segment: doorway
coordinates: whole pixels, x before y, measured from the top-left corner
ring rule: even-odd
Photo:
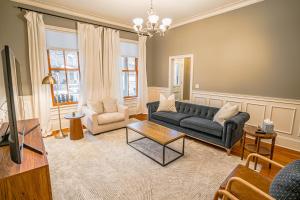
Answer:
[[[179,101],[190,101],[191,99],[192,89],[193,67],[193,56],[194,55],[191,54],[187,55],[171,56],[169,59],[169,88],[171,92],[171,94],[175,94],[175,99]]]

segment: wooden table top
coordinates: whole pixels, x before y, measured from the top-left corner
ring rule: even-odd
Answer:
[[[75,115],[71,114],[68,114],[64,115],[64,118],[67,119],[76,119],[84,117],[86,115],[83,113],[75,113]]]
[[[245,133],[254,137],[259,137],[265,139],[271,139],[277,136],[277,133],[276,132],[270,133],[261,134],[263,133],[257,133],[255,132],[259,129],[257,127],[248,125],[245,125],[244,128],[244,132],[247,132]]]
[[[157,142],[162,145],[165,145],[170,143],[180,138],[185,137],[185,134],[181,132],[174,130],[149,121],[142,121],[133,123],[127,125],[127,129],[128,128],[137,132],[142,135],[151,139]]]

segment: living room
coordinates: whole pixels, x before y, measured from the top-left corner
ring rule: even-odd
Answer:
[[[300,78],[299,56],[300,48],[300,2],[296,0],[196,0],[181,1],[161,0],[104,1],[58,0],[1,0],[0,5],[0,41],[1,49],[0,80],[0,199],[235,199],[300,199]]]

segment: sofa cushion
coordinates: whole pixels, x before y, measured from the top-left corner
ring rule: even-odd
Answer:
[[[96,100],[88,100],[87,103],[87,107],[98,114],[100,114],[104,112],[103,104],[102,101]]]
[[[210,120],[202,118],[196,117],[191,117],[184,119],[180,122],[180,126],[198,131],[213,135],[217,137],[221,137],[223,132],[223,127],[219,124]]]
[[[273,180],[270,187],[270,195],[276,199],[299,199],[300,195],[300,160],[297,160],[289,164],[279,171]]]
[[[98,115],[97,120],[98,124],[100,125],[112,123],[119,122],[125,120],[125,116],[124,113],[114,112],[112,113],[105,113]]]
[[[239,110],[237,105],[232,105],[229,103],[228,103],[224,105],[215,115],[213,119],[213,121],[217,122],[223,126],[224,126],[225,121],[231,118],[237,114],[238,114]]]
[[[106,113],[111,113],[118,112],[117,103],[117,99],[112,98],[108,97],[107,97],[103,99],[103,105],[105,114]]]
[[[156,112],[152,113],[152,117],[155,119],[163,121],[169,123],[179,126],[180,125],[180,121],[185,118],[190,117],[190,115],[182,113],[173,112],[159,111],[161,112]]]
[[[157,110],[158,112],[161,111],[167,111],[178,112],[176,111],[175,102],[175,94],[171,95],[167,98],[162,94],[160,94],[160,99],[159,106]]]

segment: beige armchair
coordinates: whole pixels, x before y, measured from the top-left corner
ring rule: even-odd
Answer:
[[[82,111],[85,115],[85,116],[82,121],[83,121],[83,124],[93,135],[113,130],[122,128],[126,126],[128,124],[129,120],[129,116],[128,107],[118,104],[117,106],[118,110],[117,112],[105,113],[106,112],[99,114],[88,108],[88,106],[84,106],[82,107]]]

